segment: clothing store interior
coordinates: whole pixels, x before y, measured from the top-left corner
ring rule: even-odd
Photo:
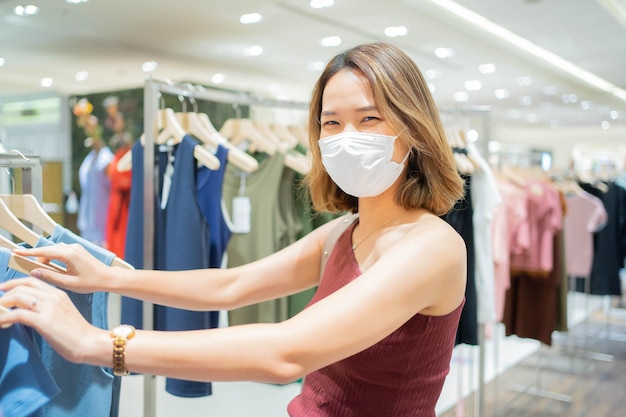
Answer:
[[[444,218],[464,237],[468,259],[466,301],[449,369],[436,409],[437,416],[626,416],[626,368],[626,102],[626,4],[619,0],[246,0],[233,1],[7,0],[0,1],[0,228],[1,250],[37,244],[42,236],[61,243],[65,237],[108,254],[109,263],[122,268],[184,269],[233,267],[270,255],[337,216],[326,213],[313,214],[301,182],[309,171],[308,106],[315,81],[331,56],[362,43],[385,42],[400,47],[418,64],[436,103],[457,167],[466,184],[466,194]],[[118,392],[87,412],[71,404],[91,381],[88,373],[71,380],[61,358],[42,351],[40,359],[63,390],[49,401],[63,403],[62,409],[41,405],[44,415],[70,417],[287,416],[287,404],[301,389],[302,380],[283,385],[248,381],[199,383],[142,374],[107,379],[101,392]],[[315,289],[232,311],[194,312],[189,316],[201,329],[288,320],[304,309]],[[77,299],[96,325],[106,329],[125,322],[123,297],[112,293]],[[195,142],[187,174],[174,175],[172,144],[184,140]],[[144,329],[160,325],[152,314],[158,306],[142,303],[133,306]],[[3,389],[10,389],[7,352],[0,375],[0,407],[8,407]],[[208,222],[211,243],[198,250],[205,240],[194,219]],[[159,145],[154,166],[142,150],[150,143]],[[159,206],[147,208],[157,190]],[[163,218],[170,234],[160,233]]]

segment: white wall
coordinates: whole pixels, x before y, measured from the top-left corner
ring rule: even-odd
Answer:
[[[591,169],[591,159],[610,158],[615,161],[617,167],[621,170],[626,170],[626,126],[612,126],[609,130],[604,130],[600,127],[589,127],[585,128],[577,127],[552,129],[548,127],[543,127],[504,125],[494,123],[490,136],[491,140],[502,142],[509,142],[553,151],[553,167],[557,169],[568,168],[575,155],[577,167],[584,169]]]

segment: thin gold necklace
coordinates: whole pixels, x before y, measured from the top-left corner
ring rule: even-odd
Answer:
[[[383,228],[388,227],[396,220],[394,218],[393,220],[375,228],[371,231],[363,238],[358,242],[352,245],[352,250],[354,251],[367,239],[375,232]]]

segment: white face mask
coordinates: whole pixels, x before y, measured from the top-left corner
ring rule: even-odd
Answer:
[[[392,160],[395,139],[398,137],[371,133],[350,131],[337,134],[318,140],[323,164],[332,180],[347,194],[357,197],[372,197],[377,196],[387,190],[398,178],[402,172],[404,163],[410,154],[410,150],[400,164]]]

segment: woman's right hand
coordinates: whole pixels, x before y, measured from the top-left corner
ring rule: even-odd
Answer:
[[[14,249],[15,253],[23,256],[34,257],[42,263],[47,264],[54,260],[62,262],[66,267],[66,272],[59,272],[46,268],[37,268],[31,271],[32,276],[66,289],[79,293],[88,293],[100,291],[108,291],[105,284],[111,280],[106,276],[111,273],[111,269],[89,253],[85,248],[78,244],[68,244],[60,243],[52,246],[28,249]]]

